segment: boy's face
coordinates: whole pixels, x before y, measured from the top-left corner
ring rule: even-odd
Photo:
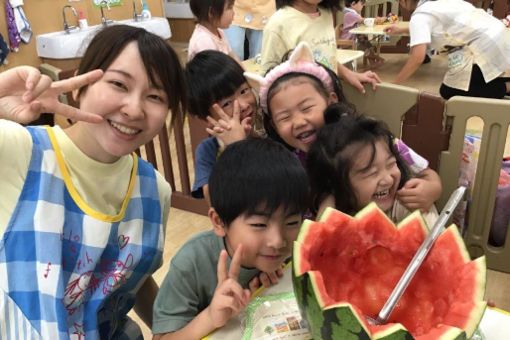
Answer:
[[[239,243],[243,245],[242,261],[241,264],[243,267],[254,268],[267,273],[273,272],[280,268],[283,261],[291,255],[294,240],[297,238],[302,219],[301,215],[285,212],[281,207],[270,215],[262,211],[250,216],[242,215],[238,217],[226,228],[219,219],[218,215],[214,212],[216,218],[211,216],[216,234],[221,237],[225,237],[225,242],[227,247],[228,253],[232,256]]]
[[[244,82],[235,92],[235,93],[228,97],[221,99],[217,103],[227,115],[231,116],[233,115],[234,101],[236,100],[239,102],[240,116],[241,121],[248,117],[254,117],[257,111],[257,101],[253,91],[247,82]],[[220,119],[219,115],[211,107],[209,111],[210,116],[218,121]]]

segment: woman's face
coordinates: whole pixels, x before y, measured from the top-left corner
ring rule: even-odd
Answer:
[[[305,76],[301,76],[292,78],[279,85],[277,91],[270,99],[268,104],[271,114],[271,119],[274,129],[283,141],[292,147],[302,151],[307,152],[314,141],[319,130],[324,124],[324,112],[328,105],[337,101],[336,95],[332,92],[327,99],[323,94],[318,92],[311,79]]]
[[[80,109],[101,115],[105,120],[97,124],[79,122],[69,128],[68,133],[70,137],[82,151],[95,160],[106,163],[112,163],[122,156],[127,155],[154,138],[162,128],[168,114],[168,98],[160,83],[154,84],[150,81],[139,52],[137,42],[130,42],[105,71],[102,78],[88,87],[79,97]]]

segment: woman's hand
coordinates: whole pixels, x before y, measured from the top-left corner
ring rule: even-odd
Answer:
[[[56,113],[75,120],[81,120],[96,123],[102,121],[102,117],[96,114],[85,112],[81,110],[59,102],[58,98],[60,94],[71,91],[92,83],[101,78],[103,73],[100,69],[85,74],[60,81],[54,82],[47,76],[40,73],[36,68],[29,66],[19,66],[0,73],[0,117],[22,123],[28,123],[37,119],[41,113]]]
[[[407,34],[409,33],[409,29],[408,28],[400,27],[396,24],[391,24],[383,29],[384,32],[389,35],[398,35]]]
[[[427,44],[420,44],[418,45],[412,46],[410,52],[409,57],[406,63],[400,71],[395,79],[393,83],[397,84],[401,84],[414,74],[416,71],[422,64],[426,54]]]

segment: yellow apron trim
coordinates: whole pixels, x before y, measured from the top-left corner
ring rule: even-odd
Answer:
[[[72,181],[59,146],[56,140],[54,133],[50,127],[46,127],[47,132],[51,143],[54,149],[58,165],[61,171],[64,182],[73,200],[82,211],[93,218],[106,222],[118,222],[122,220],[125,214],[134,186],[138,165],[138,158],[134,153],[132,154],[133,160],[133,165],[130,179],[126,195],[122,203],[120,211],[117,215],[108,215],[100,212],[92,208],[82,199]]]

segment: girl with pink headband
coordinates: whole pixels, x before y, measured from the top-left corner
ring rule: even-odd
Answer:
[[[340,105],[345,115],[357,115],[356,110],[353,105],[348,102],[344,95],[338,78],[333,71],[315,62],[311,49],[306,42],[301,42],[291,54],[289,60],[273,68],[263,77],[245,71],[245,76],[252,87],[259,90],[260,106],[264,114],[264,126],[269,137],[281,142],[294,151],[304,164],[308,152],[319,131],[324,125],[340,120],[342,115],[329,116],[324,114],[328,106],[332,104]],[[396,140],[397,148],[413,155],[410,166],[418,175],[417,181],[412,181],[410,187],[404,186],[399,192],[399,200],[410,209],[419,209],[428,210],[441,194],[442,189],[439,177],[434,171],[428,168],[428,162],[406,146],[401,141]]]

